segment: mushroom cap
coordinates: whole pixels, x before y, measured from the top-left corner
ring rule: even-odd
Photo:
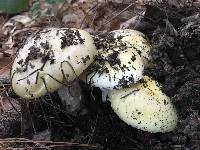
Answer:
[[[160,87],[157,82],[153,80],[146,76],[145,76],[140,83],[134,84],[129,88],[122,89],[109,91],[108,96],[111,103],[111,107],[112,107],[114,111],[119,117],[122,120],[133,127],[146,131],[154,133],[159,132],[168,132],[174,130],[177,124],[178,116],[177,118],[177,113],[175,108],[171,102],[169,97],[167,96],[162,92]]]
[[[95,43],[98,50],[98,54],[94,62],[91,66],[89,66],[87,70],[82,76],[87,83],[93,86],[101,88],[110,89],[120,88],[127,87],[132,83],[136,83],[138,81],[142,78],[143,74],[144,67],[142,59],[135,49],[134,48],[130,48],[125,44],[127,43],[122,42],[120,38],[114,38],[113,35],[108,33],[109,34],[94,37]]]
[[[90,34],[85,31],[79,29],[71,28],[47,28],[37,32],[33,36],[29,37],[25,43],[22,48],[20,48],[14,61],[11,72],[12,78],[12,86],[16,94],[24,98],[30,99],[37,98],[41,96],[44,96],[47,92],[51,92],[55,91],[63,85],[63,83],[69,84],[71,82],[76,78],[92,63],[97,52],[93,39]]]
[[[145,67],[149,65],[149,62],[151,62],[152,58],[150,54],[151,50],[151,46],[148,40],[148,39],[143,33],[136,30],[128,29],[125,29],[121,30],[115,30],[110,32],[113,33],[113,34],[115,38],[120,37],[122,37],[122,41],[127,43],[131,45],[130,46],[135,48],[138,53],[142,58],[145,64]]]

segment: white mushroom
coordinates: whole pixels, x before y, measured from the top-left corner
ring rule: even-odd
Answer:
[[[148,67],[149,65],[149,61],[150,63],[152,59],[150,54],[151,50],[151,46],[150,43],[149,43],[147,38],[143,33],[136,30],[128,29],[125,29],[121,30],[115,30],[110,32],[113,33],[113,34],[115,38],[120,37],[122,41],[127,43],[131,47],[135,48],[138,53],[142,57],[145,67]]]
[[[134,83],[135,83],[141,79],[143,75],[144,66],[142,60],[142,59],[134,48],[130,48],[123,42],[118,38],[114,38],[112,34],[108,33],[108,34],[100,36],[101,37],[98,36],[94,37],[96,46],[98,50],[98,54],[96,58],[94,63],[90,66],[84,74],[87,82],[88,83],[93,86],[108,89],[117,89],[129,86],[129,84]]]
[[[178,119],[176,110],[172,103],[171,102],[169,97],[167,96],[162,92],[160,87],[156,81],[150,79],[149,77],[145,76],[140,83],[134,84],[129,88],[122,89],[109,91],[109,94],[108,94],[111,105],[114,111],[120,118],[122,120],[133,127],[135,127],[142,130],[154,133],[159,132],[168,132],[174,130],[177,124],[177,119]]]
[[[135,49],[125,42],[121,41],[122,37],[118,36],[116,38],[114,34],[110,32],[110,33],[103,34],[98,36],[94,36],[95,44],[97,48],[98,52],[98,54],[94,62],[87,70],[82,76],[87,83],[93,86],[101,88],[102,92],[102,98],[104,102],[106,99],[107,93],[107,89],[118,89],[122,88],[127,87],[132,83],[136,83],[138,81],[143,77],[144,65],[142,59],[142,58]]]
[[[56,90],[61,87],[63,83],[67,84],[71,82],[78,76],[92,63],[97,52],[94,42],[90,34],[84,31],[79,29],[61,28],[48,28],[39,31],[29,38],[27,40],[23,47],[18,51],[17,56],[13,64],[11,72],[12,78],[12,86],[16,94],[24,98],[30,99],[39,97],[44,95],[48,92],[52,92]]]

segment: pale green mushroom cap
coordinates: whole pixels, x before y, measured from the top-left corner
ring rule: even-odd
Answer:
[[[12,80],[12,86],[15,93],[21,97],[28,99],[39,98],[37,97],[43,96],[49,92],[54,92],[59,88],[63,86],[63,83],[67,84],[71,82],[76,78],[93,62],[97,52],[94,42],[90,34],[85,31],[78,29],[70,28],[46,28],[36,33],[32,36],[28,38],[26,42],[23,46],[18,52],[13,64],[11,72]]]
[[[117,88],[115,89],[126,87],[130,85],[131,83],[135,83],[141,79],[143,75],[144,66],[141,57],[136,53],[138,52],[131,51],[133,50],[129,48],[125,49],[127,50],[121,51],[117,48],[113,49],[115,50],[101,51],[103,52],[99,55],[100,59],[94,62],[93,66],[90,66],[86,73],[87,73],[86,78],[87,83],[93,86],[106,89],[112,89]]]
[[[119,117],[122,120],[133,127],[146,131],[154,133],[159,132],[166,132],[173,131],[175,128],[177,124],[178,118],[177,113],[175,108],[171,102],[169,97],[167,96],[162,92],[160,87],[157,82],[153,80],[146,76],[145,76],[143,81],[139,82],[141,83],[134,84],[129,88],[122,89],[109,91],[108,95],[111,103],[111,105],[114,111]]]
[[[142,58],[138,53],[135,48],[129,47],[131,46],[121,40],[121,38],[115,37],[114,37],[113,33],[109,32],[98,36],[93,37],[97,48],[98,54],[94,62],[86,71],[82,76],[81,78],[89,84],[93,86],[98,87],[102,89],[118,89],[122,88],[127,87],[132,83],[136,83],[138,81],[143,77],[144,65]]]
[[[115,30],[110,32],[113,33],[113,34],[115,38],[120,37],[123,42],[125,42],[135,49],[142,58],[144,63],[145,67],[148,67],[150,62],[152,61],[151,52],[152,47],[151,46],[146,36],[141,32],[136,30],[128,29],[123,29],[121,30]]]

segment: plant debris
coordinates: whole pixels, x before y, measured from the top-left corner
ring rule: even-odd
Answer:
[[[127,0],[125,4],[120,1],[95,1],[87,2],[83,0],[71,1],[72,5],[63,8],[61,19],[65,20],[63,24],[54,17],[42,17],[35,21],[35,23],[18,33],[12,38],[9,49],[15,50],[25,38],[39,28],[43,28],[48,26],[61,27],[66,27],[66,25],[83,28],[89,30],[95,34],[121,28],[129,28],[138,30],[147,35],[153,47],[152,56],[155,62],[154,67],[145,70],[145,74],[151,76],[156,80],[160,82],[163,87],[163,91],[169,96],[179,112],[179,122],[175,131],[167,133],[161,133],[153,134],[132,128],[119,119],[110,106],[110,102],[102,103],[101,96],[101,91],[97,88],[90,88],[82,82],[81,84],[84,97],[81,105],[83,110],[75,116],[68,114],[63,107],[62,103],[56,92],[43,97],[35,103],[31,102],[29,105],[31,120],[30,124],[32,129],[30,131],[32,135],[47,130],[51,131],[50,139],[53,141],[69,141],[69,144],[79,146],[77,149],[97,149],[117,150],[136,149],[140,150],[149,149],[155,150],[164,149],[181,149],[196,150],[200,149],[200,67],[200,17],[199,13],[200,5],[199,1],[179,1],[175,0],[165,1],[148,1],[140,0],[134,4]],[[10,37],[4,35],[1,29],[0,36],[0,49],[3,53],[7,48],[6,43]],[[20,100],[7,85],[5,90],[8,96],[16,101]],[[43,141],[38,142],[24,139],[22,140],[16,139],[22,143],[30,142],[30,146],[39,145]],[[26,138],[26,135],[20,135],[17,130],[12,132],[9,136]],[[13,140],[6,139],[1,141],[11,143],[10,147],[14,147],[16,144],[12,145]],[[66,16],[74,13],[76,17],[73,21]],[[109,57],[112,64],[116,54]],[[50,141],[50,145],[55,145],[56,143]],[[6,21],[1,16],[2,23]],[[0,97],[6,97],[2,93]],[[26,144],[20,146],[25,148]],[[2,88],[5,84],[1,83]],[[76,149],[71,147],[67,149]],[[113,62],[117,63],[117,59]],[[2,27],[0,22],[0,28]]]

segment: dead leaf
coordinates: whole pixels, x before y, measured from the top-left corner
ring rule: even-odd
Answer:
[[[15,114],[19,113],[21,108],[19,103],[18,103],[16,99],[14,99],[6,97],[1,97],[0,100],[0,112],[3,113],[10,113]]]
[[[64,16],[63,15],[62,22],[64,22],[66,24],[75,24],[80,21],[80,16],[79,16],[76,14],[68,14]]]
[[[4,57],[0,59],[0,78],[10,78],[10,70],[13,60],[13,58],[9,57]]]
[[[3,29],[4,29],[9,26],[13,26],[17,24],[15,23],[20,23],[24,25],[25,25],[29,24],[32,20],[31,19],[28,15],[18,15],[16,16],[15,16],[11,18],[4,24]]]
[[[2,30],[4,31],[4,35],[12,34],[16,29],[22,29],[24,27],[29,26],[31,25],[31,21],[32,21],[30,17],[26,14],[24,15],[18,15],[11,18],[3,25]]]
[[[143,17],[145,13],[145,11],[140,12],[138,15],[137,15],[133,17],[125,22],[124,22],[120,25],[120,29],[125,29],[130,28],[134,29],[138,26],[139,26],[140,23],[142,18],[143,18]]]
[[[1,60],[4,56],[4,54],[0,52],[0,58]]]
[[[11,48],[14,46],[15,42],[13,40],[13,36],[11,36],[13,35],[9,36],[8,41],[5,43],[4,43],[6,47]]]

